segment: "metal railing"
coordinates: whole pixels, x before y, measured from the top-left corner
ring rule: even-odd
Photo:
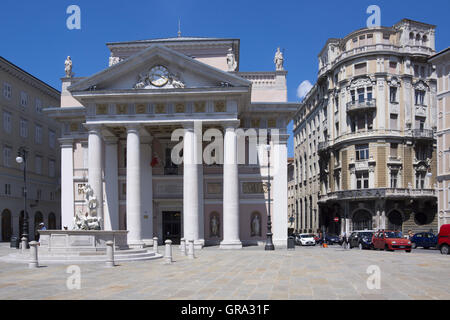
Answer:
[[[413,129],[411,130],[412,134],[413,139],[414,138],[418,138],[433,139],[433,130],[431,129]]]
[[[352,101],[347,103],[346,108],[347,106],[347,112],[352,111],[360,110],[364,110],[372,108],[376,108],[376,99],[372,98],[370,99],[358,100]]]
[[[435,197],[435,189],[424,189],[402,188],[368,188],[370,189],[365,189],[347,190],[331,192],[328,193],[319,197],[319,202],[325,202],[331,200],[348,200],[353,199],[376,198],[386,198],[409,197],[415,198],[426,197]]]

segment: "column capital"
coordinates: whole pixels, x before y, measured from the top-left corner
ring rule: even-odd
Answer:
[[[132,132],[137,132],[140,136],[140,129],[143,127],[139,124],[127,124],[123,126],[126,128],[127,133]]]
[[[61,148],[69,148],[67,147],[73,148],[73,144],[74,140],[73,138],[59,138],[58,140],[61,146]]]
[[[113,144],[117,144],[118,140],[119,139],[115,136],[103,136],[103,138],[105,142],[105,144],[109,145]]]
[[[95,133],[100,134],[103,126],[100,124],[89,124],[83,123],[85,124],[81,124],[88,130],[89,133]]]

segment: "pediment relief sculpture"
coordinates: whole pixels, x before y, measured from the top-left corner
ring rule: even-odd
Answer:
[[[350,84],[347,88],[348,90],[358,88],[375,85],[376,83],[373,81],[368,77],[360,77],[352,80]]]
[[[414,88],[418,90],[425,91],[429,88],[427,84],[424,81],[420,80],[418,81],[414,84]]]
[[[152,67],[147,71],[141,72],[138,76],[136,84],[132,87],[135,89],[153,89],[164,88],[168,89],[173,88],[185,88],[185,84],[182,80],[179,74],[174,74],[169,71],[168,68],[162,65],[156,65]]]

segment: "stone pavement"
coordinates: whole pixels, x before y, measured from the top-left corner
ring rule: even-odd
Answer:
[[[230,299],[234,300],[255,299],[450,299],[450,257],[437,254],[373,251],[345,250],[337,246],[327,248],[313,247],[296,247],[295,251],[281,249],[271,252],[264,251],[262,247],[247,247],[238,251],[223,251],[214,246],[196,252],[197,258],[193,261],[179,254],[179,250],[176,245],[173,250],[175,263],[166,266],[163,260],[124,263],[114,268],[107,268],[98,264],[83,264],[79,266],[81,270],[81,288],[68,290],[66,283],[71,274],[66,272],[68,266],[60,265],[51,265],[32,270],[23,264],[11,264],[0,261],[0,299],[199,299]],[[379,266],[381,273],[381,289],[367,289],[367,268],[371,265]],[[15,251],[2,242],[0,246],[0,256]]]

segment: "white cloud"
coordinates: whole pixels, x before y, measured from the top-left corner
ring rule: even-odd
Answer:
[[[298,87],[297,90],[297,94],[298,98],[303,99],[311,89],[313,86],[308,80],[304,80]]]

